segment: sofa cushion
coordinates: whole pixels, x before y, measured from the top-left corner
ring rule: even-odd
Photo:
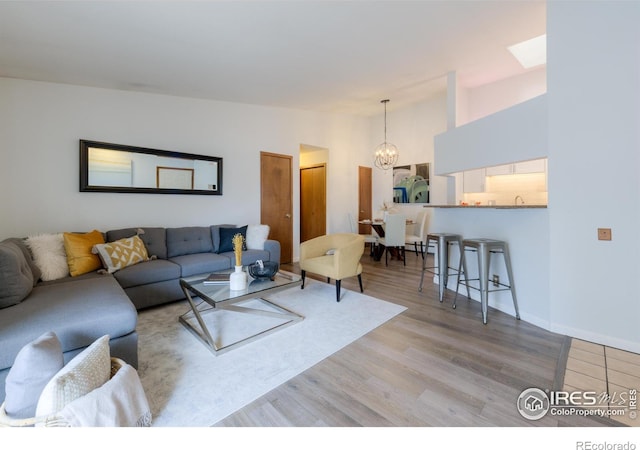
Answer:
[[[23,253],[15,243],[9,242],[2,242],[0,245],[0,308],[3,308],[18,304],[30,294],[33,288],[33,275],[30,267]]]
[[[103,275],[99,277],[80,279],[69,282],[34,287],[29,297],[17,305],[4,309],[0,315],[0,340],[2,347],[0,354],[0,369],[11,367],[20,349],[27,343],[48,331],[54,332],[60,340],[63,352],[84,348],[100,337],[108,334],[114,339],[134,332],[137,324],[137,310],[112,275]]]
[[[213,246],[211,233],[209,227],[183,227],[179,228],[167,228],[167,257],[172,258],[177,256],[198,253],[213,252]]]
[[[62,232],[52,234],[42,234],[29,236],[26,241],[27,245],[31,251],[35,263],[41,271],[41,280],[48,281],[59,279],[69,275],[69,268],[64,247],[64,240]]]
[[[242,227],[233,228],[219,227],[220,240],[220,244],[218,248],[217,253],[223,253],[235,250],[234,249],[233,242],[233,237],[237,234],[241,234],[243,237],[243,250],[247,250],[246,243],[246,239],[247,225]]]
[[[64,367],[64,361],[61,344],[54,332],[46,332],[35,340],[26,345],[20,350],[12,367],[7,375],[5,389],[6,393],[5,402],[5,410],[12,419],[22,419],[36,416],[36,407],[40,396],[47,383]]]
[[[45,286],[69,282],[73,282],[78,280],[96,278],[103,278],[106,274],[96,271],[94,271],[74,277],[68,276],[54,280],[48,281],[42,281],[37,284],[37,286]]]
[[[179,278],[181,274],[180,266],[168,260],[157,259],[130,266],[116,272],[113,275],[121,286],[126,289],[130,287],[165,281]]]
[[[103,266],[99,256],[91,252],[95,244],[104,244],[104,236],[100,231],[94,230],[88,233],[63,233],[65,250],[69,267],[69,271],[72,277],[98,270]]]
[[[30,267],[31,271],[33,275],[34,283],[34,287],[40,279],[41,275],[41,272],[38,266],[36,265],[32,255],[28,247],[25,239],[15,238],[8,238],[2,242],[13,243],[18,246],[24,255],[26,260]]]
[[[185,277],[193,275],[207,273],[230,268],[231,264],[229,258],[224,256],[213,253],[197,253],[199,254],[181,255],[169,260],[179,265],[181,269],[181,276]]]
[[[167,259],[166,230],[165,228],[157,227],[145,227],[143,228],[129,228],[107,231],[107,241],[112,242],[137,235],[141,238],[145,245],[148,255],[155,256],[160,259]]]
[[[103,265],[109,273],[113,273],[123,268],[149,260],[149,258],[145,245],[138,235],[128,238],[124,238],[113,242],[94,245],[93,252],[98,254],[101,260]]]
[[[219,232],[220,228],[232,228],[236,226],[233,224],[221,224],[219,225],[214,225],[210,226],[210,230],[212,238],[213,246],[213,250],[215,253],[219,253],[220,243],[220,234]]]

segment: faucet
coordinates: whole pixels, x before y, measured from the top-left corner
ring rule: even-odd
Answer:
[[[521,202],[520,204],[524,204],[525,203],[523,199],[520,195],[517,195],[514,200],[514,204],[517,205],[518,203],[518,198],[519,198]]]

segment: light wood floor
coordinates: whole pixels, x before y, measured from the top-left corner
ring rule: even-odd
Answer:
[[[486,426],[610,426],[616,423],[605,419],[573,416],[559,417],[548,415],[537,421],[525,420],[516,409],[516,399],[525,388],[559,389],[557,371],[563,373],[571,339],[549,332],[496,310],[490,308],[488,325],[482,325],[479,302],[458,299],[458,309],[451,309],[453,292],[449,290],[443,304],[437,300],[437,288],[427,276],[423,292],[418,292],[421,258],[407,252],[407,267],[398,261],[375,262],[367,255],[362,257],[364,290],[365,294],[405,306],[407,310],[368,334],[223,420],[214,426],[361,427]],[[357,278],[342,281],[344,288],[358,291]],[[299,273],[296,265],[282,268]]]

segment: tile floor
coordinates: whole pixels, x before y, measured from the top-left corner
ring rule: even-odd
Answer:
[[[624,409],[624,415],[609,416],[614,420],[629,426],[640,426],[640,404],[636,403],[634,411],[633,398],[640,390],[640,355],[633,353],[573,338],[566,366],[563,390],[568,392],[583,391],[595,391],[607,406],[609,410]],[[608,402],[605,396],[605,392],[608,397]]]

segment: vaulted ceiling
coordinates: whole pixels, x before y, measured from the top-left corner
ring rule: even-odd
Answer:
[[[389,109],[428,98],[445,87],[446,73],[456,70],[461,86],[472,87],[525,72],[508,51],[507,46],[546,33],[546,4],[541,0],[345,1],[148,1],[0,1],[0,76],[271,106],[368,115],[381,113],[380,99],[390,98]]]

